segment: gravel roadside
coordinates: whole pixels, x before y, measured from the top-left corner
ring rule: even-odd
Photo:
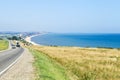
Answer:
[[[25,50],[22,56],[15,65],[14,65],[5,73],[0,77],[0,80],[35,80],[35,78],[34,69],[32,64],[34,60],[33,56],[32,55],[29,51],[30,50],[26,49]]]

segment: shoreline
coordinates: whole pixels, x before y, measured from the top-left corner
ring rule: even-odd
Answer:
[[[43,34],[35,34],[37,35],[28,36],[25,38],[25,42],[26,41],[34,45],[40,46],[40,44],[38,44],[32,41],[31,38],[41,35]]]

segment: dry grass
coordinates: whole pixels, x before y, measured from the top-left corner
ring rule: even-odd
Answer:
[[[38,50],[44,53],[58,62],[65,67],[66,67],[66,70],[70,72],[76,76],[77,76],[78,80],[120,80],[120,51],[116,49],[101,49],[93,48],[95,49],[85,48],[69,47],[46,47],[42,46],[44,47],[33,46],[33,48]],[[71,75],[70,77],[72,77]]]

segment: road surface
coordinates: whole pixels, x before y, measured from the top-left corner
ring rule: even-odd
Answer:
[[[15,59],[18,59],[23,52],[25,50],[22,48],[16,48],[14,49],[10,49],[6,51],[0,52],[0,75],[2,75],[5,69],[6,69],[12,64],[17,60]],[[11,41],[10,44],[11,45],[12,45]]]

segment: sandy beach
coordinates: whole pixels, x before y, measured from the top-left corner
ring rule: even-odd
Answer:
[[[40,34],[36,34],[38,35],[27,36],[25,39],[26,41],[34,45],[40,45],[36,43],[32,41],[31,42],[31,38],[37,36],[42,35]]]

